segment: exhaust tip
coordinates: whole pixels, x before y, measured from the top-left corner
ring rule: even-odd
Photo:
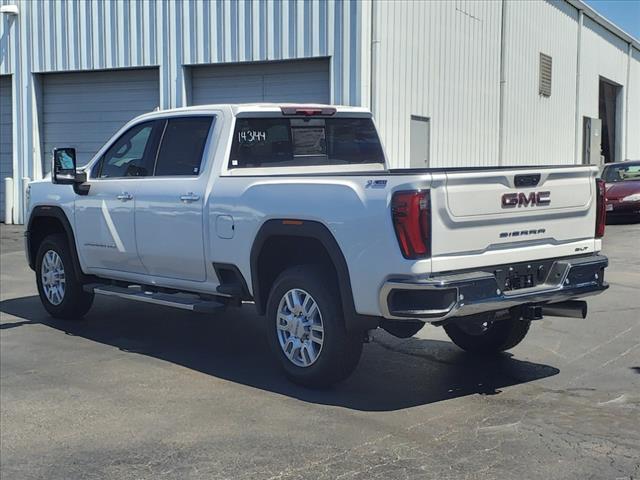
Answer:
[[[586,301],[572,300],[571,301],[559,302],[560,303],[547,304],[542,307],[543,315],[547,316],[551,316],[586,319],[588,310]]]

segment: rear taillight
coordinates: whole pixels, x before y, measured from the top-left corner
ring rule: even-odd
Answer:
[[[606,192],[605,181],[601,179],[596,179],[596,215],[595,234],[595,238],[602,238],[605,232],[606,216],[606,205],[605,196]]]
[[[429,190],[424,191],[401,191],[393,194],[391,205],[392,218],[396,234],[403,256],[408,259],[426,258],[430,256],[431,244],[430,229],[430,201]]]

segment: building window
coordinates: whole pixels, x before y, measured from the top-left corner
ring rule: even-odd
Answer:
[[[552,75],[552,57],[546,54],[540,53],[539,66],[539,94],[547,97],[551,97]]]

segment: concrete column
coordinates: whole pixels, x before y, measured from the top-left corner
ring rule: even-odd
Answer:
[[[24,122],[24,96],[22,64],[21,60],[22,54],[22,44],[20,35],[25,29],[23,29],[26,6],[18,3],[19,14],[9,17],[9,36],[12,53],[10,60],[12,67],[12,127],[13,177],[10,185],[8,181],[5,185],[8,194],[11,187],[11,201],[7,208],[6,223],[20,223],[20,216],[21,206],[19,188],[12,187],[19,184],[19,180],[22,176],[23,166],[27,160],[25,152],[25,134],[23,126]]]
[[[5,198],[5,202],[4,209],[5,207],[4,217],[4,221],[6,225],[13,224],[13,187],[14,183],[12,177],[7,177],[2,180],[4,182],[5,192],[4,191]]]
[[[13,221],[20,224],[24,223],[24,198],[21,187],[22,177],[41,178],[41,158],[37,109],[37,97],[33,76],[31,72],[32,58],[32,41],[28,29],[31,19],[31,2],[18,2],[19,14],[11,17],[10,24],[9,39],[12,51],[11,61],[12,71],[13,159]]]
[[[582,10],[579,10],[578,15],[577,47],[576,74],[576,86],[575,109],[575,133],[574,146],[574,164],[582,164],[582,158],[581,154],[582,150],[581,145],[581,139],[582,125],[580,109],[580,96],[581,64],[582,31],[584,20],[584,15]]]

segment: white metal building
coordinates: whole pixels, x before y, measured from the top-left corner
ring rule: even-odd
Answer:
[[[204,103],[270,101],[338,103],[371,107],[394,167],[580,163],[604,155],[606,161],[640,158],[640,43],[576,0],[541,1],[483,0],[404,1],[400,0],[0,0],[0,174],[14,179],[11,220],[23,223],[22,177],[39,178],[49,169],[50,151],[55,146],[75,146],[82,163],[127,120],[148,110]]]

